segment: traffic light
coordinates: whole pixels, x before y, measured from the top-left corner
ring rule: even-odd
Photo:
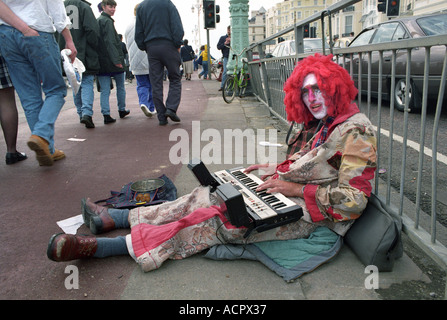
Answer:
[[[309,24],[305,24],[303,27],[303,38],[309,38],[310,32],[309,34],[310,30],[309,32],[310,28],[309,30]]]
[[[388,0],[387,3],[387,13],[386,11],[387,16],[399,16],[400,6],[400,0]]]
[[[387,5],[387,0],[378,0],[378,3],[377,8],[378,12],[381,12],[386,13]]]
[[[213,0],[203,0],[204,20],[204,28],[207,29],[214,29],[216,26],[216,10],[215,1]],[[219,19],[220,21],[220,16]]]
[[[220,11],[220,7],[219,5],[215,5],[215,22],[218,23],[220,22],[220,14],[219,16]]]

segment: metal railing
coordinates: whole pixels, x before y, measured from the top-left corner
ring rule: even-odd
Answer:
[[[376,171],[375,194],[384,193],[387,202],[396,207],[403,220],[405,234],[439,264],[443,269],[447,271],[447,235],[443,226],[437,221],[438,181],[438,166],[442,165],[438,161],[439,126],[446,85],[447,71],[447,54],[445,55],[433,124],[432,132],[427,132],[426,126],[429,70],[431,48],[435,46],[443,46],[447,49],[447,35],[442,35],[369,45],[332,50],[326,42],[323,53],[334,53],[334,60],[346,68],[356,82],[360,93],[366,91],[366,101],[362,101],[362,94],[358,94],[358,104],[361,110],[368,115],[377,128],[378,146],[378,168],[383,168],[388,173],[384,179]],[[271,113],[286,122],[283,85],[292,72],[297,61],[313,53],[303,53],[303,25],[330,18],[330,14],[338,11],[358,1],[341,1],[322,12],[316,14],[262,41],[252,45],[247,52],[252,89],[258,100],[268,106]],[[407,182],[408,133],[409,89],[406,90],[406,102],[404,114],[402,138],[398,149],[402,148],[401,160],[396,163],[394,143],[395,131],[393,123],[395,118],[394,97],[393,91],[395,87],[396,75],[396,52],[407,51],[406,72],[405,77],[406,83],[410,83],[411,67],[411,52],[425,47],[425,64],[421,112],[421,128],[411,128],[420,131],[417,169],[418,173],[416,180],[411,182],[416,184],[415,201],[408,207],[405,192]],[[263,51],[266,43],[293,32],[297,55],[267,59]],[[389,99],[389,105],[382,103],[382,89],[386,85],[383,81],[383,52],[391,53],[392,69]],[[379,54],[379,64],[377,109],[372,110],[371,100],[371,55]],[[427,178],[424,172],[431,172],[431,204],[430,212],[421,211],[422,181]],[[366,56],[366,70],[358,67],[357,79],[354,79],[353,64],[346,64],[346,61],[352,61],[355,56]],[[384,107],[389,107],[389,128],[385,130],[382,121]],[[400,183],[391,183],[391,173],[395,167],[400,168]],[[428,154],[432,161],[426,159],[428,137],[431,137],[431,150]],[[367,88],[362,88],[362,77],[367,77]],[[387,163],[383,164],[382,157],[388,158]],[[260,58],[253,61],[253,56],[258,54]],[[332,38],[330,27],[328,35]]]

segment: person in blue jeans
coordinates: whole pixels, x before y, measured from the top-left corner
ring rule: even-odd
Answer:
[[[104,118],[104,124],[109,124],[117,121],[110,114],[110,105],[109,100],[111,91],[112,79],[115,78],[116,90],[116,94],[118,105],[118,112],[121,119],[128,115],[130,111],[125,109],[126,105],[125,75],[124,62],[124,54],[119,36],[115,28],[113,19],[116,9],[116,1],[112,0],[103,0],[101,3],[102,13],[97,19],[100,31],[99,52],[98,50],[100,64],[101,68],[97,76],[100,93],[100,100],[101,112]]]
[[[200,77],[201,79],[202,75],[205,80],[208,78],[209,69],[208,64],[209,66],[208,60],[203,60],[202,63],[202,72],[199,73],[199,79]]]
[[[200,47],[201,52],[200,55],[202,58],[202,73],[201,71],[198,76],[200,79],[203,75],[204,79],[207,79],[209,71],[208,53],[207,46],[208,45],[204,45]]]
[[[6,62],[13,84],[20,99],[32,134],[27,143],[31,150],[35,151],[38,163],[42,166],[52,166],[55,161],[65,158],[64,152],[55,148],[55,123],[64,104],[67,91],[66,85],[62,75],[61,58],[59,48],[54,35],[55,30],[65,38],[66,48],[71,50],[70,60],[75,61],[77,51],[68,28],[68,18],[62,1],[51,1],[1,0],[0,5],[0,51]]]
[[[143,112],[147,117],[151,117],[156,114],[155,106],[152,93],[152,86],[150,80],[149,74],[144,74],[140,75],[136,74],[135,77],[137,81],[137,92],[139,100],[140,107]]]
[[[149,64],[147,56],[145,52],[139,49],[135,41],[135,29],[136,17],[133,20],[128,26],[125,33],[127,50],[129,55],[130,69],[135,77],[137,82],[137,88],[136,88],[139,100],[139,104],[141,109],[146,116],[150,118],[156,114],[152,91],[152,87],[149,75]],[[139,5],[138,3],[134,9],[134,15],[136,16],[136,12]]]
[[[104,124],[108,124],[112,123],[116,121],[116,119],[110,116],[110,104],[109,100],[112,88],[112,77],[115,81],[116,89],[116,94],[118,106],[118,111],[120,118],[123,118],[131,112],[125,109],[126,105],[125,77],[125,72],[119,72],[117,73],[100,73],[97,77],[99,85],[100,95],[100,102],[101,112],[104,118]]]
[[[80,119],[80,123],[84,124],[86,128],[94,128],[95,126],[92,118],[93,114],[94,92],[94,83],[95,75],[99,72],[100,68],[99,60],[97,50],[99,35],[99,27],[93,12],[89,3],[85,1],[77,0],[66,0],[64,3],[65,7],[77,7],[78,16],[79,20],[76,28],[70,29],[71,34],[78,51],[77,57],[84,65],[86,70],[82,75],[82,80],[79,91],[75,95],[73,91],[74,102]],[[61,50],[65,45],[65,41],[60,39],[59,44]]]
[[[229,48],[231,40],[231,26],[227,26],[227,34],[221,37],[218,42],[217,47],[218,49],[222,51],[223,59],[223,70],[222,74],[221,87],[218,91],[222,91],[225,82],[227,77],[227,67],[229,56],[230,48]]]

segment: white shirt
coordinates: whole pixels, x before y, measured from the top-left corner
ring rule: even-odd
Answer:
[[[31,28],[37,31],[52,33],[56,31],[60,33],[70,24],[70,20],[67,16],[64,4],[62,0],[3,0],[4,3],[20,18]],[[0,19],[0,24],[8,25],[4,21]]]

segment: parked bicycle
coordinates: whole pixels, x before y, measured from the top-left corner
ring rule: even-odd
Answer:
[[[239,57],[245,52],[247,48],[245,48],[238,54],[233,54],[232,60],[236,60],[235,66],[232,74],[227,76],[223,87],[222,94],[223,98],[226,103],[231,103],[234,99],[237,94],[241,97],[245,94],[246,89],[248,85],[249,78],[248,69],[248,59],[244,57],[241,59],[242,63],[242,68],[238,72],[238,67]],[[231,47],[229,48],[233,51]]]
[[[215,80],[219,79],[222,67],[222,59],[218,59],[220,60],[212,60],[211,69],[211,74],[217,79]],[[210,78],[211,80],[211,75]]]

